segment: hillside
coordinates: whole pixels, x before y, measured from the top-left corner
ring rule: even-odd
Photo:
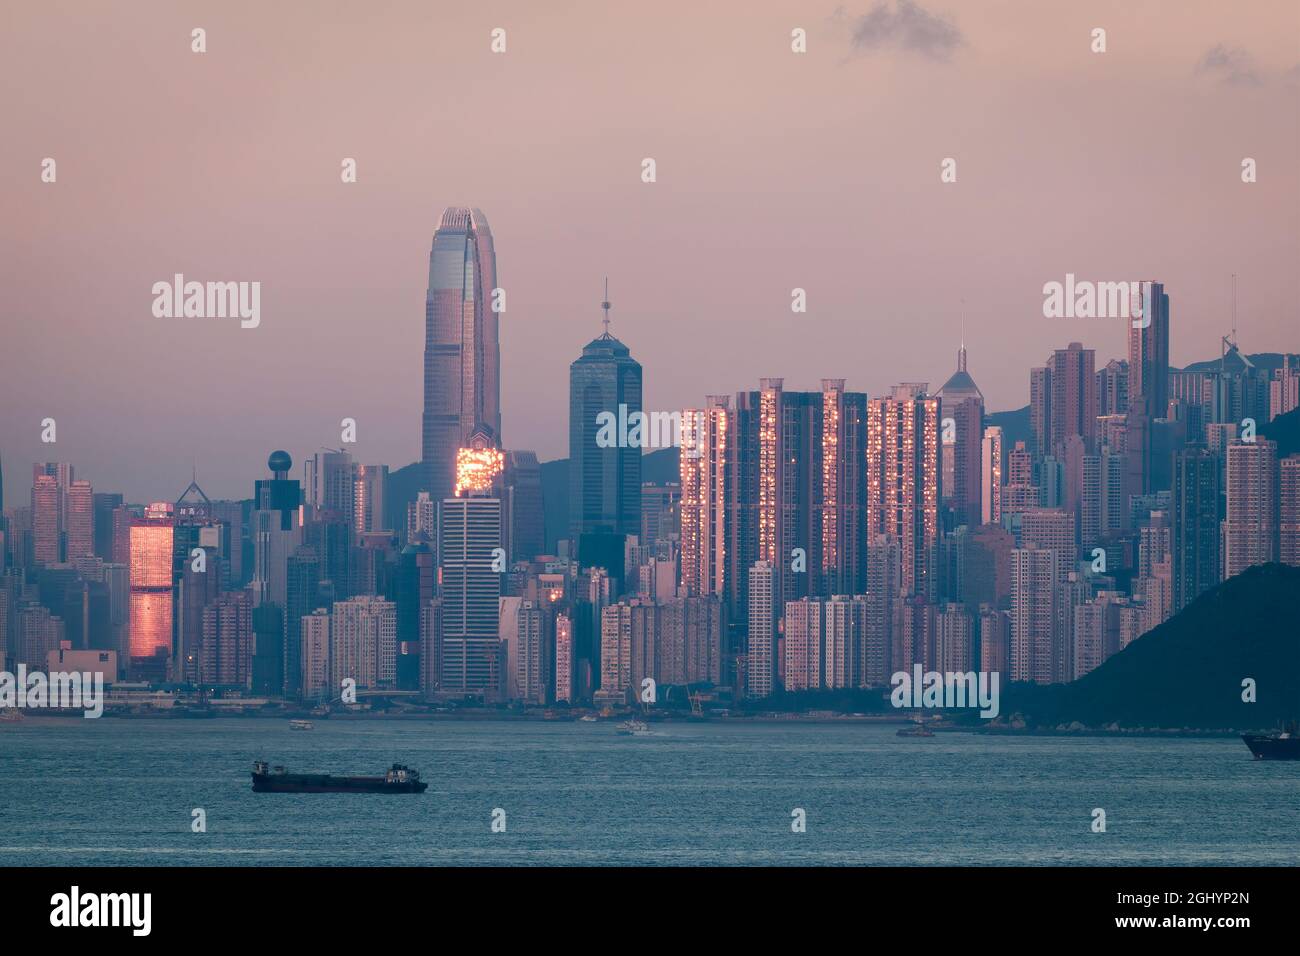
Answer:
[[[1300,409],[1295,409],[1276,418],[1258,428],[1258,434],[1273,441],[1277,442],[1279,460],[1300,451]]]
[[[1161,626],[1143,636],[1094,671],[1072,684],[1044,686],[1017,684],[1003,691],[1002,714],[1021,713],[1031,725],[1054,726],[1077,721],[1092,728],[1105,726],[1216,729],[1270,728],[1287,719],[1300,719],[1300,630],[1296,614],[1300,592],[1300,568],[1273,564],[1254,567],[1209,591]],[[1242,702],[1242,679],[1256,680],[1257,703]]]

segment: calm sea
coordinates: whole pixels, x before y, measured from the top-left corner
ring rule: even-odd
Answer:
[[[1255,763],[1239,739],[1010,738],[947,733],[928,739],[898,738],[893,727],[833,724],[657,724],[653,737],[619,737],[612,722],[317,721],[313,731],[291,731],[285,720],[29,720],[0,726],[0,865],[299,865],[560,864],[1295,864],[1300,862],[1300,763]],[[416,767],[432,786],[422,796],[253,794],[248,771],[257,757],[300,771],[377,774],[395,761]],[[1094,807],[1106,812],[1106,833],[1091,832]],[[195,807],[206,812],[206,833],[190,830]],[[794,808],[805,811],[806,833],[791,832]],[[506,832],[491,832],[493,811],[505,810]]]

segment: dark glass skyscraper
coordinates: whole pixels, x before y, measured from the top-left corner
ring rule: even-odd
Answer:
[[[570,535],[575,544],[581,534],[596,532],[637,535],[640,530],[642,448],[628,441],[632,427],[629,423],[631,414],[642,412],[642,368],[630,355],[630,349],[607,331],[584,347],[582,355],[570,365],[569,476]],[[610,413],[618,424],[606,448],[598,444],[602,413]]]
[[[1129,465],[1129,486],[1133,493],[1148,493],[1160,489],[1153,486],[1153,460],[1155,420],[1164,418],[1168,411],[1169,347],[1169,300],[1161,282],[1145,282],[1141,282],[1141,299],[1142,319],[1136,320],[1139,326],[1129,328],[1129,366],[1128,389],[1129,408],[1127,414]]]
[[[1172,611],[1178,612],[1220,580],[1220,503],[1222,458],[1202,449],[1189,449],[1175,454],[1173,463],[1172,512]]]
[[[422,490],[428,490],[435,501],[453,495],[456,455],[477,426],[488,429],[499,446],[501,436],[498,314],[494,309],[493,291],[497,286],[495,255],[491,233],[483,213],[477,209],[448,207],[433,238],[426,303],[426,342],[424,360],[424,408],[422,424]]]

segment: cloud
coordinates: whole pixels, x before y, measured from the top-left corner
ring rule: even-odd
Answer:
[[[1260,86],[1263,82],[1250,53],[1240,48],[1230,48],[1220,44],[1207,51],[1195,67],[1195,74],[1217,77],[1222,84],[1234,86]]]
[[[932,59],[946,61],[964,41],[961,31],[951,22],[922,8],[910,0],[895,0],[892,9],[888,0],[881,0],[872,10],[849,23],[852,51],[856,54],[867,54],[888,49],[896,49],[919,54]],[[843,11],[838,9],[833,19],[843,21]]]

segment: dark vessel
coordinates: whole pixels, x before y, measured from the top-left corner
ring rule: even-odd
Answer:
[[[1256,759],[1265,760],[1300,760],[1300,736],[1297,732],[1297,725],[1293,721],[1280,731],[1264,734],[1243,734],[1242,738]]]
[[[394,764],[382,777],[347,777],[324,774],[307,774],[289,773],[281,766],[270,768],[265,761],[256,761],[252,774],[252,790],[261,793],[423,793],[429,785],[419,780],[419,772],[400,764]]]

